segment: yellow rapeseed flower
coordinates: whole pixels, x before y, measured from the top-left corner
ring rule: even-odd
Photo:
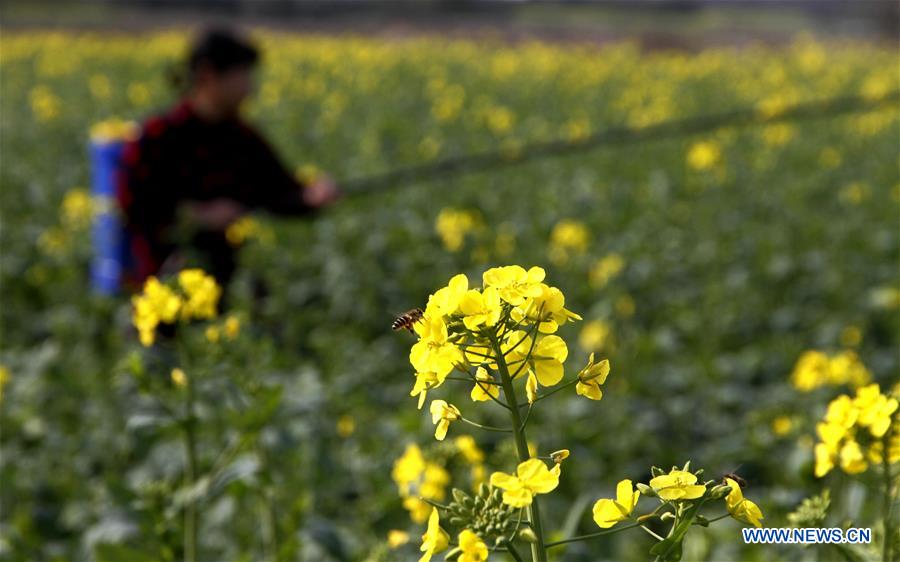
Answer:
[[[230,340],[234,340],[238,336],[240,329],[241,324],[239,319],[235,316],[231,315],[225,321],[223,325],[223,329],[226,337]]]
[[[457,562],[485,562],[488,558],[489,552],[486,544],[480,539],[476,533],[468,529],[464,529],[458,536],[458,542],[461,555],[457,558]]]
[[[393,550],[397,549],[408,543],[410,539],[409,533],[403,530],[391,529],[387,535],[387,543],[389,548]]]
[[[587,366],[582,369],[578,375],[579,380],[576,384],[576,393],[593,400],[601,400],[603,395],[600,387],[605,381],[610,371],[610,365],[608,359],[604,359],[598,363],[594,364],[594,353],[590,353],[589,360]]]
[[[619,482],[616,489],[616,499],[600,499],[593,505],[593,518],[596,524],[601,528],[610,528],[620,521],[624,521],[628,519],[636,506],[640,496],[640,492],[633,488],[632,480],[626,479]]]
[[[593,320],[585,323],[580,332],[578,338],[579,346],[585,351],[590,351],[599,350],[603,348],[610,334],[610,328],[608,324],[601,320]]]
[[[466,236],[478,230],[482,227],[481,217],[476,211],[446,208],[440,211],[435,221],[435,230],[440,237],[444,246],[448,251],[455,252],[459,251],[462,247]]]
[[[758,506],[753,502],[743,497],[742,491],[740,486],[737,482],[730,478],[726,478],[726,483],[732,489],[725,499],[727,508],[732,517],[736,519],[750,524],[758,528],[762,526],[760,520],[764,518],[762,513]]]
[[[221,289],[212,276],[208,275],[201,269],[188,269],[178,272],[178,283],[185,294],[185,298],[181,313],[182,319],[186,320],[197,319],[209,319],[215,317],[218,312],[217,306],[221,293]]]
[[[698,498],[704,495],[707,487],[703,484],[697,484],[697,476],[692,473],[682,470],[674,469],[668,474],[658,476],[650,480],[649,484],[661,499],[668,501],[688,500]]]
[[[707,170],[713,167],[720,161],[721,155],[721,150],[717,142],[711,141],[698,141],[691,145],[687,155],[687,162],[690,167],[696,170]]]
[[[421,338],[411,347],[409,358],[412,365],[418,373],[434,373],[437,379],[437,385],[441,384],[446,377],[453,369],[455,364],[462,361],[462,354],[458,347],[449,340],[447,325],[441,316],[426,312],[425,317],[414,325],[414,329]]]
[[[471,289],[464,294],[459,303],[459,310],[464,315],[463,322],[467,329],[475,331],[482,327],[493,327],[498,321],[502,312],[501,301],[498,291],[492,287],[487,287],[482,291]]]
[[[339,417],[336,424],[336,429],[337,433],[340,437],[345,439],[351,436],[355,432],[356,426],[355,419],[351,416],[346,414]]]
[[[172,323],[176,321],[183,304],[182,299],[170,288],[162,283],[155,277],[150,276],[145,283],[142,294],[132,297],[133,306],[132,321],[138,331],[142,345],[149,346],[154,343],[156,327],[161,323]]]
[[[422,535],[422,544],[420,549],[424,554],[420,557],[419,562],[429,562],[434,554],[441,552],[447,548],[449,544],[449,535],[439,526],[439,514],[437,508],[432,508],[428,521],[427,531]]]
[[[619,253],[610,253],[596,262],[591,269],[589,274],[589,278],[591,286],[598,289],[604,287],[611,280],[620,274],[625,265],[625,260]]]
[[[184,387],[187,383],[187,377],[184,371],[180,368],[174,368],[171,372],[171,379],[174,384],[179,387]]]
[[[490,478],[490,485],[503,490],[503,502],[515,508],[526,507],[532,503],[534,495],[549,493],[559,485],[560,465],[556,464],[552,469],[548,469],[544,462],[538,459],[532,458],[519,464],[516,470],[516,474],[509,474],[501,472],[494,472]]]
[[[443,400],[433,400],[430,406],[430,411],[432,418],[432,422],[436,425],[435,432],[435,439],[441,442],[445,438],[451,422],[458,420],[461,415],[460,411],[454,406]]]
[[[528,297],[539,297],[543,292],[540,285],[545,276],[545,271],[541,268],[536,266],[527,270],[517,265],[491,268],[483,273],[483,284],[484,288],[493,287],[497,289],[502,300],[514,306],[521,306]]]
[[[477,465],[484,461],[484,453],[477,445],[474,438],[470,435],[463,435],[458,437],[453,441],[457,449],[463,456],[468,463]]]
[[[478,367],[476,371],[476,381],[482,381],[475,383],[471,392],[470,396],[473,401],[486,401],[491,399],[491,397],[498,398],[500,392],[498,384],[494,384],[494,379],[487,371],[484,367]]]

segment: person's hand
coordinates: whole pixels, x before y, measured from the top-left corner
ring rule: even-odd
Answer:
[[[304,203],[312,207],[320,207],[329,204],[336,200],[341,196],[341,192],[335,182],[329,177],[324,175],[317,178],[306,186],[302,194]]]
[[[208,201],[193,202],[188,205],[190,219],[204,228],[209,230],[218,231],[224,231],[229,225],[237,220],[248,212],[247,208],[233,199],[223,198],[219,198]]]

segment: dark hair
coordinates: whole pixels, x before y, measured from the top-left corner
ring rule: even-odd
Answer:
[[[232,69],[253,66],[258,62],[260,55],[258,49],[246,39],[230,31],[222,29],[211,29],[203,33],[196,39],[191,48],[186,61],[179,76],[173,73],[172,80],[175,86],[181,88],[188,86],[193,82],[196,73],[201,66],[207,65],[217,72],[221,73]]]

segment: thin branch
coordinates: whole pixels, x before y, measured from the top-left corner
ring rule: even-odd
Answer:
[[[635,524],[590,534],[575,537],[559,541],[548,543],[544,546],[548,548],[568,543],[592,539],[593,538],[613,534],[642,526],[636,522]]]
[[[459,420],[464,422],[468,424],[479,428],[484,430],[498,432],[508,433],[512,433],[514,430],[488,426],[469,420],[463,417],[459,417]]]

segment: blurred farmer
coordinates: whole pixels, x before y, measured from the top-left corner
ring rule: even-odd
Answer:
[[[184,266],[187,259],[196,259],[222,283],[226,285],[235,270],[235,255],[225,236],[226,227],[251,210],[260,209],[283,215],[306,215],[338,197],[337,187],[325,178],[303,186],[287,171],[261,136],[240,117],[240,107],[253,89],[253,72],[260,54],[249,42],[227,32],[211,31],[200,38],[190,52],[186,72],[186,93],[177,105],[163,115],[151,118],[144,125],[140,138],[125,148],[117,193],[129,234],[134,267],[132,282],[141,283],[149,276],[169,272]]]

